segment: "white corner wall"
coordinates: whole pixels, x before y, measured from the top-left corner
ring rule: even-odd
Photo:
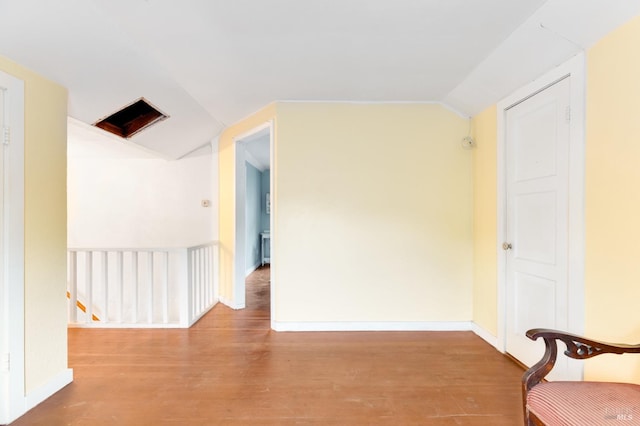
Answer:
[[[217,239],[218,197],[214,190],[217,186],[217,159],[208,154],[172,161],[141,155],[133,147],[129,158],[121,152],[111,158],[101,150],[101,156],[91,155],[91,148],[75,149],[74,145],[80,141],[70,141],[68,168],[68,246],[76,248],[117,248],[186,247],[200,244]],[[202,207],[202,200],[209,200],[209,207]]]

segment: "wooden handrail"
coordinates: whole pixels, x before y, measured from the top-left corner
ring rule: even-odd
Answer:
[[[86,306],[78,300],[76,302],[77,307],[82,311],[85,313],[86,313]],[[92,320],[95,321],[100,321],[100,319],[94,314],[92,314]],[[71,295],[69,291],[67,291],[66,294],[68,299],[72,298],[71,297]]]

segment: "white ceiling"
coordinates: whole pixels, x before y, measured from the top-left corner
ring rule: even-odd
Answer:
[[[209,143],[223,128],[238,121],[271,102],[279,100],[306,100],[372,102],[439,102],[469,117],[587,47],[611,30],[640,13],[640,0],[200,0],[0,0],[0,54],[16,61],[69,88],[69,115],[82,123],[92,123],[143,96],[171,117],[133,137],[131,141],[171,158],[179,158]]]

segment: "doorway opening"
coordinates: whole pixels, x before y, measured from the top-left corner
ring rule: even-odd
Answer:
[[[241,309],[247,307],[246,278],[256,270],[268,273],[270,284],[269,288],[270,312],[273,312],[272,294],[274,285],[273,270],[274,257],[272,252],[273,228],[273,219],[276,205],[272,202],[274,190],[273,143],[273,122],[268,122],[236,138],[234,142],[235,162],[235,247],[233,293],[234,309]]]

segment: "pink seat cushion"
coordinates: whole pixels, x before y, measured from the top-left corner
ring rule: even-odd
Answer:
[[[527,409],[547,425],[560,426],[568,426],[615,425],[623,426],[640,425],[640,385],[619,383],[581,382],[549,382],[536,385],[529,393],[527,397]]]

